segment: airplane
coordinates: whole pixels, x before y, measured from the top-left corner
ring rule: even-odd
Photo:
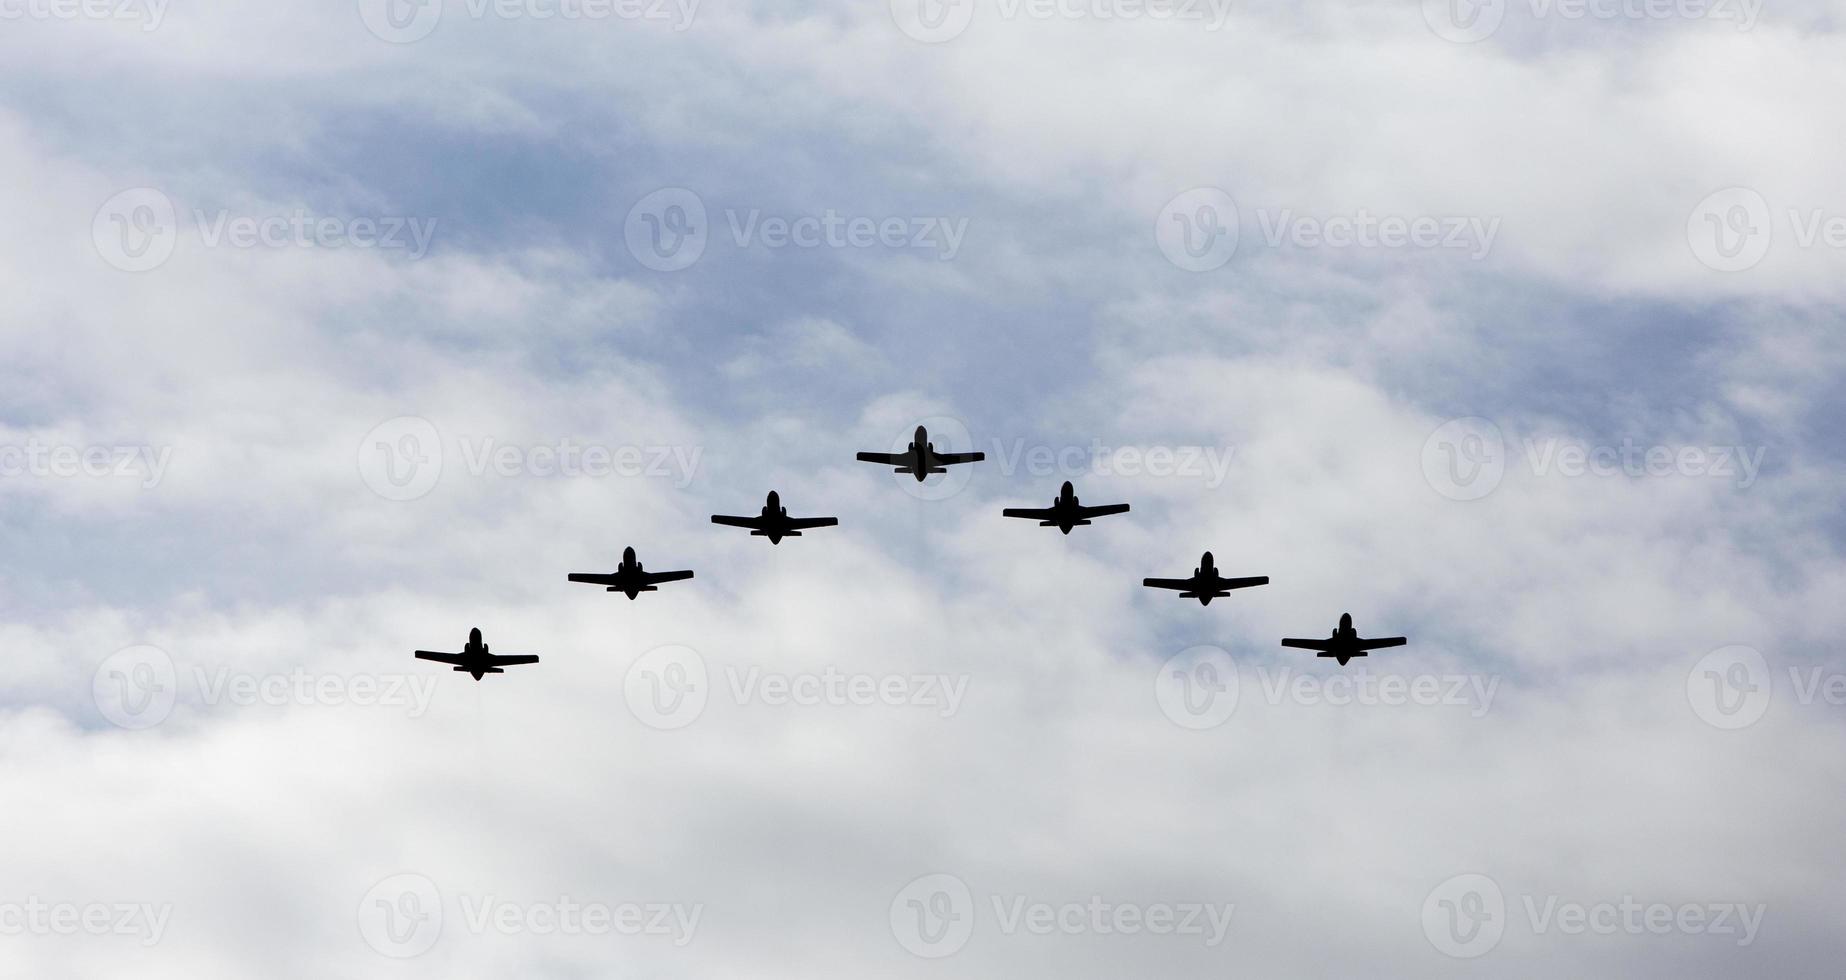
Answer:
[[[1280,643],[1286,647],[1314,650],[1318,651],[1318,658],[1336,658],[1341,666],[1346,666],[1351,659],[1368,656],[1369,650],[1406,645],[1406,637],[1396,637],[1369,639],[1359,637],[1353,627],[1350,614],[1342,614],[1337,628],[1326,640],[1284,638]]]
[[[1181,590],[1181,598],[1196,598],[1205,606],[1214,598],[1228,597],[1230,590],[1269,584],[1269,578],[1265,576],[1227,579],[1220,576],[1215,568],[1212,554],[1208,551],[1202,555],[1201,563],[1189,579],[1168,579],[1146,578],[1143,583],[1146,587]]]
[[[1062,485],[1061,495],[1053,500],[1051,508],[1005,508],[1002,516],[1040,520],[1040,526],[1056,526],[1067,536],[1075,526],[1086,526],[1092,523],[1091,518],[1129,512],[1130,504],[1120,504],[1093,506],[1082,506],[1075,494],[1073,485],[1069,480]]]
[[[468,643],[462,652],[455,654],[417,650],[415,658],[452,665],[454,671],[470,673],[478,683],[485,674],[503,674],[506,666],[538,663],[540,658],[533,655],[491,655],[489,646],[482,641],[482,634],[480,628],[473,628],[470,632]]]
[[[856,454],[856,460],[886,465],[894,465],[896,473],[913,475],[918,483],[924,482],[927,475],[946,473],[946,466],[968,463],[984,460],[984,452],[958,453],[941,453],[934,450],[924,426],[919,425],[914,432],[913,440],[905,452],[896,454],[861,452]]]
[[[810,518],[792,518],[787,515],[787,509],[780,504],[779,494],[773,490],[768,493],[765,504],[759,516],[751,517],[712,515],[711,521],[715,524],[753,529],[750,535],[767,537],[772,545],[777,544],[784,537],[801,536],[803,530],[838,525],[838,519],[832,517]]]
[[[569,573],[567,581],[607,586],[606,591],[624,593],[632,601],[642,592],[658,591],[656,587],[658,583],[691,579],[695,573],[689,570],[664,572],[647,572],[637,560],[634,547],[624,548],[622,563],[614,573],[605,574],[585,573]]]

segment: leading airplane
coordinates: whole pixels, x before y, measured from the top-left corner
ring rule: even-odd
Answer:
[[[1081,505],[1071,482],[1066,480],[1062,486],[1060,496],[1054,499],[1051,508],[1005,508],[1002,515],[1007,517],[1040,520],[1040,526],[1056,526],[1067,536],[1075,526],[1086,526],[1092,523],[1091,518],[1129,512],[1130,504],[1120,504],[1089,506]]]
[[[1200,565],[1188,579],[1170,579],[1144,578],[1144,586],[1155,588],[1180,590],[1180,598],[1196,598],[1205,606],[1214,598],[1228,597],[1230,590],[1269,584],[1269,578],[1265,576],[1238,578],[1224,578],[1218,574],[1212,554],[1208,550],[1202,556]]]
[[[1406,645],[1406,637],[1395,637],[1368,639],[1360,637],[1353,628],[1351,614],[1342,614],[1338,626],[1326,640],[1285,638],[1281,640],[1282,646],[1319,651],[1317,657],[1337,659],[1341,666],[1346,666],[1351,659],[1368,656],[1368,651],[1378,649]]]
[[[728,526],[750,528],[752,536],[766,536],[772,545],[778,544],[783,537],[801,536],[803,530],[838,525],[838,519],[831,517],[809,518],[790,518],[785,507],[781,505],[779,495],[776,491],[772,490],[767,494],[766,503],[758,517],[712,515],[711,523]]]
[[[485,674],[503,674],[506,666],[538,663],[540,658],[534,655],[492,655],[489,647],[482,639],[480,628],[472,628],[468,642],[463,651],[457,654],[416,650],[415,658],[452,665],[454,671],[470,673],[478,683]]]
[[[913,475],[918,483],[924,482],[928,475],[947,473],[946,466],[969,463],[984,460],[984,452],[958,453],[938,453],[929,441],[926,428],[919,424],[906,451],[898,454],[862,452],[856,454],[856,460],[886,465],[894,465],[896,473]]]
[[[605,586],[608,592],[623,592],[632,602],[640,593],[658,591],[656,584],[691,579],[694,574],[691,570],[660,572],[647,572],[636,558],[634,547],[626,547],[621,564],[615,572],[607,574],[585,573],[568,573],[567,581]]]

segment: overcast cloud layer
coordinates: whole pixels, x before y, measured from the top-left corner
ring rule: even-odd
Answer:
[[[41,978],[1838,976],[1846,762],[1841,408],[1846,254],[1845,4],[1710,0],[1274,3],[993,0],[761,3],[722,0],[0,1],[0,549],[0,976]],[[942,449],[986,451],[987,460],[921,486],[851,459],[901,445],[924,422]],[[1226,573],[1273,579],[1206,608],[1137,586],[1140,576],[1184,576],[1209,548]],[[772,547],[707,519],[754,512],[772,487],[796,515],[837,514],[841,525]],[[1045,503],[1068,478],[1087,501],[1135,507],[1066,537],[998,513]],[[563,579],[614,567],[627,544],[652,568],[698,572],[634,603]],[[1411,642],[1342,668],[1275,643],[1324,633],[1347,611],[1363,633]],[[544,658],[477,683],[410,654],[458,648],[476,625],[496,651]]]

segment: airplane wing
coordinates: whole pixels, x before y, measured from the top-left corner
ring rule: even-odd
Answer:
[[[1002,515],[1008,517],[1041,520],[1052,520],[1057,516],[1057,512],[1051,508],[1005,508]]]
[[[1269,577],[1265,576],[1225,579],[1218,579],[1215,586],[1221,590],[1230,590],[1265,585],[1269,583]]]
[[[1185,591],[1194,589],[1197,584],[1196,579],[1173,579],[1145,578],[1143,584],[1147,587]]]
[[[607,586],[613,586],[621,584],[623,577],[612,574],[586,573],[569,573],[566,579],[570,582],[583,583]]]
[[[1131,506],[1127,504],[1117,504],[1115,505],[1100,505],[1096,506],[1080,505],[1079,509],[1081,518],[1087,518],[1112,515],[1129,512]]]
[[[745,517],[718,515],[712,515],[711,522],[715,524],[744,528],[757,529],[762,526],[762,517]]]
[[[690,579],[695,576],[692,570],[679,570],[681,571],[658,572],[642,572],[646,583],[651,584]]]
[[[984,452],[958,453],[939,453],[932,453],[931,459],[934,464],[944,466],[968,463],[985,460]]]
[[[1302,639],[1286,638],[1281,640],[1281,646],[1326,652],[1333,650],[1333,644],[1331,640]]]
[[[791,529],[800,530],[823,527],[837,526],[839,519],[831,517],[823,517],[819,518],[793,518],[785,520],[785,526]]]
[[[1377,638],[1360,640],[1356,647],[1361,650],[1371,650],[1405,645],[1407,641],[1405,637],[1392,637],[1390,638]]]
[[[458,666],[463,665],[464,661],[461,655],[455,654],[426,651],[415,651],[415,658]]]
[[[535,655],[490,655],[491,666],[505,666],[538,663],[540,658]]]
[[[856,460],[887,465],[905,465],[909,460],[908,454],[900,455],[884,453],[858,452],[856,456]]]

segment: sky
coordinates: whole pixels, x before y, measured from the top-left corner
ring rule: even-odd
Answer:
[[[0,0],[0,422],[0,975],[38,978],[899,977],[1834,977],[1839,969],[1846,664],[1842,651],[1846,188],[1840,183],[1846,6],[1836,0],[1362,0],[1307,6],[1256,0],[340,0]],[[920,423],[939,449],[987,457],[921,484],[853,458],[902,448]],[[1085,501],[1134,507],[1066,536],[999,513],[1048,503],[1067,479]],[[1340,618],[1409,643],[1342,666],[1277,642],[1327,635]],[[841,522],[773,546],[708,518],[756,512],[772,488],[792,514]],[[1209,549],[1226,575],[1272,579],[1203,607],[1137,581],[1187,575]],[[635,601],[564,580],[614,568],[629,545],[650,569],[697,572]],[[479,681],[411,654],[458,650],[477,626],[495,651],[542,658]]]

